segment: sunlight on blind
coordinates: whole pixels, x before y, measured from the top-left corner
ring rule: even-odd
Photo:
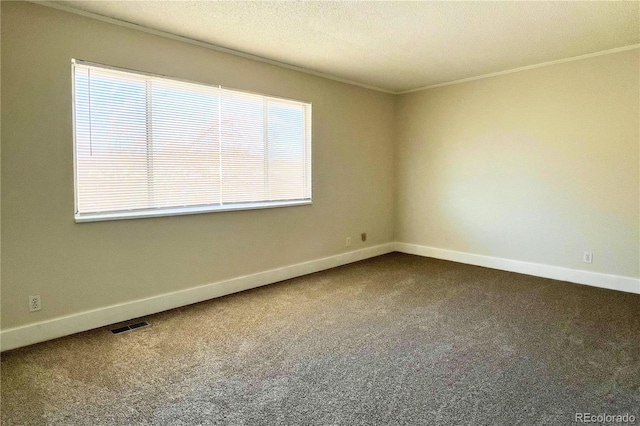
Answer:
[[[182,212],[189,213],[188,207],[209,207],[213,210],[221,210],[229,204],[254,208],[262,204],[311,199],[311,104],[113,69],[74,61],[74,95],[76,219],[91,217],[101,221],[100,215],[117,220],[119,212],[137,212],[144,217],[146,212],[155,212],[180,208]]]

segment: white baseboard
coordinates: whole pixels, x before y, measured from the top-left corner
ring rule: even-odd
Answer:
[[[0,350],[4,351],[120,322],[211,299],[351,263],[395,251],[513,272],[621,291],[640,294],[640,279],[606,274],[473,254],[412,244],[395,242],[384,244],[292,265],[183,290],[66,316],[23,326],[0,331]]]
[[[640,294],[640,279],[636,278],[592,272],[548,265],[487,256],[449,250],[419,245],[395,242],[395,251],[405,253],[451,261],[507,271],[581,284],[620,291]]]
[[[332,268],[388,253],[394,251],[394,243],[388,243],[292,265],[183,290],[66,316],[23,326],[0,331],[0,349],[4,351],[112,324],[215,298]]]

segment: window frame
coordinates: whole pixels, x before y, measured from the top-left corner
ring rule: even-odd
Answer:
[[[72,120],[73,142],[74,206],[74,219],[76,223],[134,219],[140,218],[177,216],[217,212],[265,209],[306,205],[313,205],[312,140],[312,103],[307,101],[299,100],[217,85],[141,71],[101,64],[94,62],[76,59],[72,59],[71,73],[72,89]],[[76,132],[76,100],[75,71],[76,65],[93,67],[141,76],[151,77],[192,84],[213,87],[236,92],[260,96],[266,99],[273,99],[279,101],[306,105],[304,118],[305,132],[305,145],[304,154],[306,167],[304,172],[306,185],[308,185],[309,197],[304,199],[269,201],[245,202],[237,202],[214,204],[122,210],[90,213],[79,213],[78,204],[78,144]]]

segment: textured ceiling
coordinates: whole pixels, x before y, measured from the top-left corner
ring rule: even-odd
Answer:
[[[336,2],[314,1],[289,2],[139,1],[59,1],[55,3],[201,41],[392,92],[400,92],[447,82],[640,43],[640,2],[632,2]]]

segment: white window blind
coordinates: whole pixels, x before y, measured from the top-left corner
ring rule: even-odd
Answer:
[[[76,221],[88,221],[203,212],[207,211],[272,207],[311,203],[311,104],[288,100],[105,67],[79,61],[73,61],[74,99]]]

